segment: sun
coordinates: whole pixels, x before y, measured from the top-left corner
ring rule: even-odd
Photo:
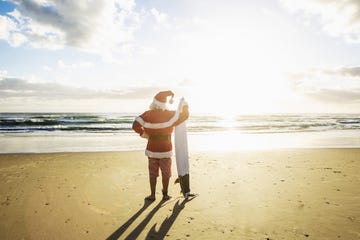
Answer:
[[[215,84],[204,87],[196,86],[189,88],[187,95],[190,109],[196,112],[203,113],[208,113],[220,116],[224,116],[225,118],[230,119],[243,114],[262,113],[268,110],[274,109],[275,98],[282,94],[275,89],[268,87],[264,89],[246,82],[234,82],[236,83],[229,82],[225,88],[222,84],[217,85]]]
[[[250,113],[279,112],[278,104],[286,104],[285,96],[289,96],[289,91],[291,91],[287,85],[286,72],[291,68],[291,64],[288,60],[287,50],[289,47],[281,40],[284,33],[275,31],[271,33],[269,29],[256,29],[254,24],[253,28],[247,25],[245,31],[231,31],[232,27],[218,30],[220,36],[213,37],[205,33],[197,38],[187,51],[196,67],[192,74],[193,84],[188,87],[188,94],[192,107],[197,111],[204,112],[208,112],[221,115],[234,115]],[[276,37],[265,37],[275,35]]]

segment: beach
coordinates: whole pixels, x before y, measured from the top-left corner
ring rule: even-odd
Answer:
[[[360,169],[360,148],[325,148],[309,149],[296,148],[290,149],[207,151],[190,152],[190,180],[192,192],[200,194],[196,198],[185,200],[179,193],[179,185],[170,185],[168,193],[174,197],[168,202],[161,202],[161,180],[158,180],[156,202],[145,203],[143,198],[149,194],[147,160],[142,151],[84,152],[5,154],[0,154],[0,176],[1,180],[0,197],[0,239],[209,239],[344,239],[349,240],[360,239],[360,179],[358,174]],[[173,172],[172,183],[176,178],[176,166],[173,160]]]
[[[66,1],[48,0],[0,0],[0,240],[301,240],[360,240],[360,0],[252,1],[151,1],[129,0]],[[172,174],[169,182],[170,166]]]

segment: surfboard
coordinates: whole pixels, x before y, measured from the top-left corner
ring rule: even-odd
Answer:
[[[175,149],[175,155],[177,168],[178,176],[183,176],[187,174],[189,174],[189,162],[188,147],[187,134],[186,121],[185,121],[180,124],[176,126],[175,127],[174,133]],[[176,114],[180,114],[184,105],[186,103],[184,98],[181,98],[179,102]]]
[[[185,121],[175,127],[175,138],[174,136],[175,144],[175,154],[177,170],[178,174],[178,179],[174,183],[180,183],[181,191],[186,199],[187,199],[196,195],[190,193],[190,189],[189,168],[189,160],[188,147],[187,134],[186,121]],[[182,98],[180,101],[177,111],[181,111],[185,100]]]
[[[186,121],[185,121],[175,127],[175,154],[178,176],[184,176],[189,173],[189,164],[188,145],[187,136]]]

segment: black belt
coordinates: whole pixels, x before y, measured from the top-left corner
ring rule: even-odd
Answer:
[[[150,135],[149,138],[150,140],[154,140],[167,141],[171,140],[171,135]]]

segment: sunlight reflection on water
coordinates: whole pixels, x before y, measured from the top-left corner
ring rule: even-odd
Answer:
[[[226,131],[224,132],[217,132],[206,134],[195,134],[189,135],[189,143],[190,149],[199,150],[213,150],[217,151],[230,150],[250,150],[263,149],[286,148],[319,148],[324,147],[328,148],[355,147],[360,147],[360,138],[359,132],[351,131],[314,132],[286,133],[256,134],[246,134],[234,131]]]
[[[203,133],[188,133],[189,151],[226,151],[247,150],[289,148],[355,148],[360,147],[360,136],[359,131],[345,130],[337,131],[315,132],[251,134],[228,130],[229,131],[222,131]],[[57,152],[62,152],[123,151],[144,150],[146,146],[146,140],[134,133],[124,134],[101,134],[97,133],[93,134],[80,135],[72,134],[52,136],[37,135],[27,136],[14,136],[0,137],[0,153]]]

